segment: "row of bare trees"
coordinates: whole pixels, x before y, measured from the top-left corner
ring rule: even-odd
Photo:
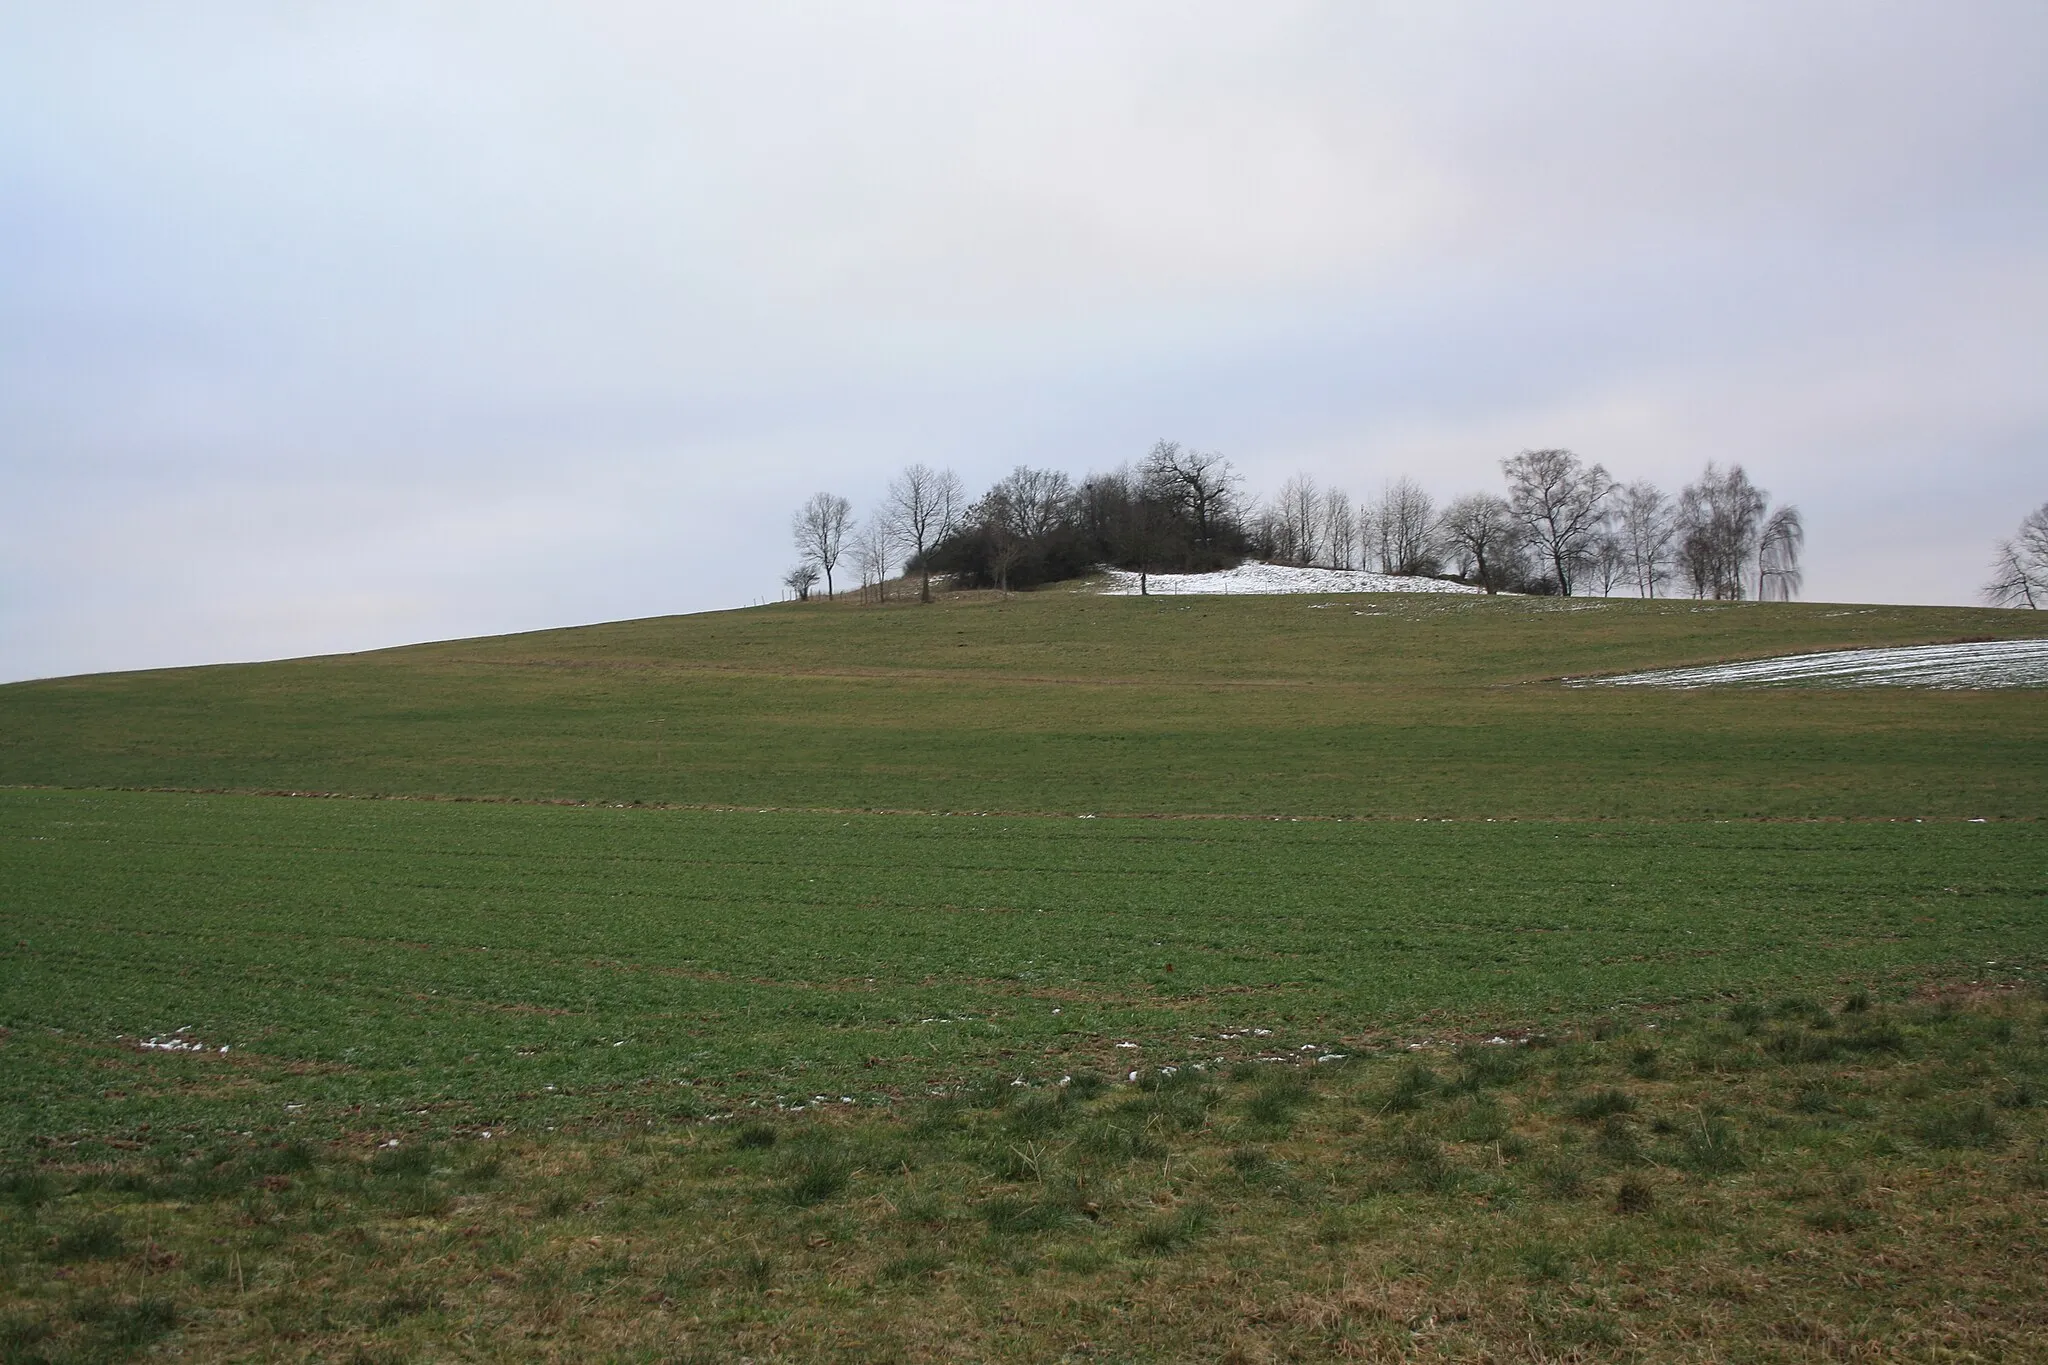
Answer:
[[[1268,557],[1284,562],[1341,569],[1364,568],[1391,575],[1447,575],[1497,591],[1661,595],[1676,588],[1700,597],[1790,599],[1802,585],[1803,521],[1792,505],[1774,507],[1738,464],[1722,470],[1713,465],[1674,499],[1646,480],[1621,485],[1598,463],[1589,464],[1567,449],[1524,451],[1502,461],[1507,494],[1473,493],[1440,508],[1412,479],[1396,479],[1356,505],[1342,490],[1321,490],[1305,474],[1289,481],[1259,519],[1259,540]]]
[[[1242,479],[1221,455],[1163,439],[1135,463],[1076,481],[1061,471],[1020,466],[971,503],[955,473],[914,464],[891,481],[881,507],[857,526],[848,499],[817,493],[795,515],[792,531],[801,560],[784,581],[801,598],[822,580],[828,595],[836,592],[835,570],[849,560],[864,596],[885,599],[893,565],[918,574],[920,599],[929,602],[934,572],[962,586],[1009,589],[1078,576],[1103,563],[1137,571],[1142,592],[1152,572],[1227,568],[1247,558],[1403,576],[1448,576],[1495,591],[1661,595],[1677,589],[1698,597],[1788,600],[1800,590],[1804,528],[1797,508],[1773,505],[1739,465],[1708,469],[1674,498],[1645,480],[1623,485],[1566,449],[1528,450],[1501,461],[1507,492],[1463,495],[1443,507],[1407,477],[1390,481],[1376,495],[1357,499],[1298,475],[1262,504],[1246,497]],[[2048,550],[2048,509],[2043,509],[2043,546]]]
[[[800,560],[782,580],[798,599],[806,601],[822,577],[827,596],[836,596],[835,571],[845,558],[859,576],[862,594],[875,593],[885,600],[891,565],[903,554],[921,572],[920,600],[930,602],[930,550],[954,531],[963,510],[963,486],[957,474],[916,463],[891,480],[881,509],[855,527],[850,500],[825,491],[809,498],[793,517],[792,532]]]

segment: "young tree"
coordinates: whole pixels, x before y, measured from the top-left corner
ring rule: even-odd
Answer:
[[[1330,567],[1340,570],[1349,570],[1354,567],[1357,547],[1356,523],[1349,495],[1338,489],[1331,489],[1324,495],[1324,542]]]
[[[1380,572],[1391,575],[1413,576],[1433,573],[1441,566],[1436,547],[1437,518],[1433,498],[1418,485],[1404,477],[1385,484],[1371,515],[1376,532]]]
[[[2048,502],[2023,517],[2017,536],[1998,543],[1993,578],[1983,588],[1984,598],[1992,605],[2040,609],[2048,599]]]
[[[851,552],[856,571],[861,575],[863,594],[871,587],[875,590],[877,602],[886,602],[887,583],[895,545],[886,515],[878,513],[870,517],[854,537]]]
[[[1603,597],[1611,596],[1615,587],[1628,579],[1629,561],[1624,541],[1614,519],[1610,517],[1593,539],[1589,554],[1589,567]]]
[[[1283,484],[1275,501],[1273,531],[1277,557],[1287,562],[1304,566],[1313,564],[1319,556],[1325,520],[1324,500],[1313,479],[1305,474],[1298,474]]]
[[[1654,484],[1641,479],[1617,490],[1612,515],[1636,592],[1644,598],[1655,597],[1670,578],[1672,543],[1676,531],[1670,501]]]
[[[1566,449],[1526,450],[1501,462],[1509,487],[1509,504],[1530,545],[1546,563],[1561,595],[1570,596],[1579,570],[1586,562],[1601,525],[1604,504],[1615,483],[1600,464],[1586,465],[1576,454]]]
[[[1479,584],[1489,594],[1496,593],[1509,579],[1506,571],[1513,565],[1519,546],[1519,533],[1507,501],[1492,494],[1473,494],[1457,499],[1446,508],[1440,520],[1444,544],[1451,553],[1467,559],[1475,568]]]
[[[931,601],[928,551],[952,531],[963,501],[961,481],[952,470],[934,470],[920,462],[909,467],[889,484],[885,504],[891,526],[899,542],[912,547],[921,574],[920,601],[929,605]]]
[[[811,590],[818,581],[819,576],[818,567],[806,560],[793,568],[784,576],[783,584],[794,593],[798,601],[807,601]]]
[[[840,559],[851,515],[851,504],[847,499],[827,492],[819,492],[808,499],[793,518],[792,528],[796,547],[803,559],[823,571],[828,597],[834,596],[833,571]]]

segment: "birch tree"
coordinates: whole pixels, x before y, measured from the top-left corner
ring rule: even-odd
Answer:
[[[1648,480],[1638,480],[1616,491],[1613,518],[1627,563],[1627,568],[1637,594],[1646,598],[1656,597],[1670,579],[1672,567],[1672,547],[1676,529],[1670,499]]]

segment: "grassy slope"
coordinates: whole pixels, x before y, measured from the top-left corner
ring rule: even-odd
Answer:
[[[0,689],[1,1064],[11,1081],[0,1213],[0,1351],[9,1359],[112,1358],[175,1331],[191,1351],[276,1356],[947,1357],[957,1334],[984,1356],[1404,1356],[1717,1356],[1730,1339],[1757,1358],[2021,1353],[2039,1318],[2014,1270],[2038,1252],[2043,1016],[2017,999],[1982,1016],[1890,1005],[1931,981],[2022,977],[2048,959],[2045,725],[2039,693],[1564,690],[1551,677],[1805,649],[2027,633],[2037,617],[1972,611],[1356,598],[1143,603],[1050,595],[915,609],[776,608],[257,666],[62,680]],[[1605,1007],[1693,1029],[1660,1072],[1630,1042],[1536,1066],[1484,1104],[1487,1081],[1389,1108],[1408,1040],[1445,1066],[1447,1038],[1519,1024],[1558,1029]],[[1057,1072],[1253,1056],[1306,1043],[1388,1055],[1269,1103],[1257,1078],[1160,1102],[1122,1086],[1069,1120],[1022,1119]],[[1865,984],[1905,1030],[1876,1053],[1709,1023],[1715,999],[1801,990],[1837,999]],[[828,1092],[864,1101],[790,1116],[784,1147],[752,1157],[688,1114]],[[728,805],[727,811],[278,799],[102,790],[124,786]],[[982,1112],[909,1129],[870,1105],[996,1069]],[[1583,1127],[1572,1098],[1599,1079],[1636,1097],[1637,1130]],[[1352,821],[1071,819],[1080,813],[1445,816]],[[135,1038],[183,1025],[229,1055],[137,1050]],[[1691,1134],[1725,1123],[1739,1158],[1693,1161]],[[1070,818],[852,814],[877,810],[1067,812]],[[1631,1171],[1648,1182],[1647,1213],[1620,1190]],[[1802,1007],[1784,1030],[1834,1027]]]
[[[0,688],[0,784],[442,794],[791,808],[1509,816],[2032,816],[2048,806],[2047,715],[2034,692],[1567,690],[1552,677],[1855,644],[1930,641],[2048,630],[2033,614],[1976,610],[1409,598],[1141,600],[1047,594],[876,611],[817,605],[663,619],[326,659],[60,680]]]

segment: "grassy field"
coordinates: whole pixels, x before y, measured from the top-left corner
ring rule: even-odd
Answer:
[[[0,784],[484,796],[806,809],[1575,817],[2035,816],[2048,807],[2048,718],[2036,692],[1935,693],[1896,689],[1663,692],[1559,688],[1554,678],[1824,648],[2048,633],[2039,613],[1961,609],[1423,597],[1148,600],[1083,597],[1057,592],[874,610],[817,604],[657,620],[293,662],[57,680],[0,688]]]
[[[0,1360],[116,1358],[157,1349],[264,1358],[937,1358],[955,1333],[986,1358],[2025,1358],[2042,1330],[2039,1255],[2048,944],[2048,715],[2039,691],[1565,689],[1559,677],[1821,648],[2048,633],[2034,613],[1934,609],[1362,597],[1144,601],[1050,593],[877,610],[791,606],[300,661],[37,682],[0,688],[0,1305]]]

